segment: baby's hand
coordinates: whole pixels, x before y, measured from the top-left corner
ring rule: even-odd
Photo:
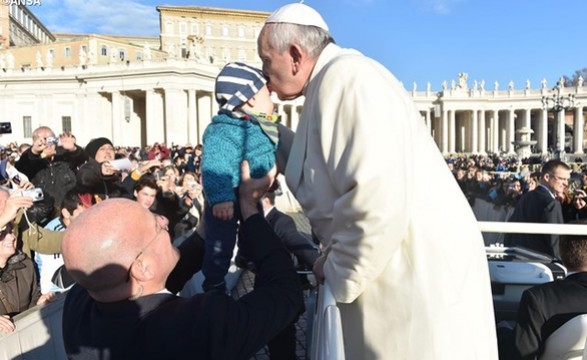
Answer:
[[[232,219],[234,211],[233,208],[233,202],[229,201],[230,202],[224,202],[214,205],[212,209],[214,217],[218,218],[218,219],[226,221]]]

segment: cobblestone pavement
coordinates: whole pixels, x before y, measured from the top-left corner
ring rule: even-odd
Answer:
[[[300,316],[296,325],[296,355],[298,360],[305,360],[308,358],[306,352],[307,348],[308,328],[308,317],[307,312]],[[234,298],[238,298],[251,291],[253,288],[254,275],[248,271],[243,271],[240,280],[237,285],[232,291],[232,295]],[[299,213],[288,214],[293,217],[296,223],[298,230],[308,236],[310,236],[310,226],[304,215]],[[263,347],[256,355],[251,358],[251,360],[268,360],[269,358],[267,347]],[[304,292],[304,298],[307,309],[313,307],[308,303],[311,299],[309,289]],[[309,279],[313,282],[313,277]]]

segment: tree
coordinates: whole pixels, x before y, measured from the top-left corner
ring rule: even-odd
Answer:
[[[566,85],[569,86],[576,86],[578,79],[580,76],[585,80],[587,80],[587,67],[584,68],[580,70],[576,70],[572,76],[571,77],[564,75],[563,77]]]

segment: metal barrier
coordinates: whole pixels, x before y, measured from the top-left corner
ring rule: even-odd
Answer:
[[[344,345],[340,312],[336,305],[336,301],[326,281],[324,284],[319,286],[318,295],[318,300],[316,306],[316,311],[313,320],[311,355],[312,360],[345,360]]]
[[[10,334],[0,334],[0,359],[64,359],[64,354],[61,333],[61,313],[64,296],[61,296],[56,302],[30,309],[14,318],[18,331]],[[319,287],[315,311],[312,322],[311,347],[309,351],[312,360],[345,360],[343,335],[341,323],[340,312],[329,286],[325,283]],[[587,235],[587,225],[567,224],[543,224],[513,223],[478,221],[481,232],[490,232],[544,234]]]

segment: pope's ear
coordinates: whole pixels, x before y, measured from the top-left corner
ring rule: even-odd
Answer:
[[[300,64],[305,60],[305,56],[307,55],[298,44],[291,44],[289,48],[289,54],[291,58],[292,64],[294,69],[299,69]]]

